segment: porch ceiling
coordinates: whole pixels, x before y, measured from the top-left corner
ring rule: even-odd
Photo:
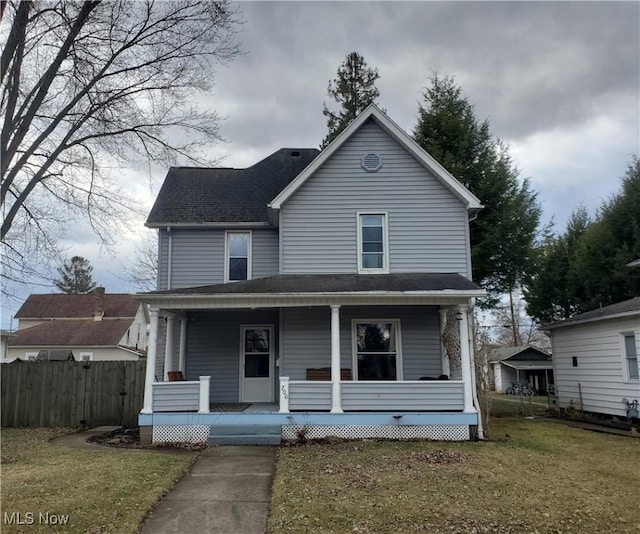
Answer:
[[[458,274],[411,273],[405,274],[360,275],[354,274],[298,275],[280,275],[241,282],[187,288],[138,294],[136,298],[163,308],[201,309],[218,308],[321,306],[336,304],[351,305],[396,304],[400,305],[421,304],[445,305],[464,304],[471,298],[485,296],[485,290]]]

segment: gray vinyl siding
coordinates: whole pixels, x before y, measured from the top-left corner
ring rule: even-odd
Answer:
[[[154,385],[153,392],[153,412],[160,412],[199,411],[199,383],[166,382],[166,383]]]
[[[330,382],[311,382],[299,383],[291,382],[289,388],[289,409],[292,411],[316,411],[314,410],[329,411],[331,408],[331,396],[332,386]]]
[[[210,402],[239,402],[240,342],[240,326],[256,324],[265,325],[274,325],[275,345],[275,355],[277,352],[278,312],[271,310],[233,311],[229,310],[221,312],[194,312],[188,314],[186,376],[187,380],[198,380],[200,376],[210,376]],[[278,383],[277,374],[273,381]]]
[[[158,320],[158,325],[157,348],[156,357],[155,376],[157,381],[164,381],[165,363],[166,341],[167,323],[165,318],[160,316]],[[180,321],[176,318],[173,322],[173,341],[171,355],[171,363],[170,367],[167,371],[179,370],[178,369],[180,338]]]
[[[159,265],[159,290],[170,289],[167,285],[169,266],[169,248],[171,248],[171,289],[224,283],[224,249],[225,229],[171,229],[171,247],[169,247],[169,233],[165,230],[160,230]],[[252,278],[259,278],[278,274],[279,268],[278,231],[274,229],[252,230]]]
[[[457,382],[435,382],[429,381],[410,384],[401,382],[394,383],[356,382],[351,383],[343,382],[341,387],[342,391],[342,408],[346,411],[354,410],[373,411],[409,410],[434,411],[461,411],[464,407],[463,383]]]
[[[456,197],[400,145],[392,139],[372,121],[369,121],[330,158],[282,207],[280,216],[281,234],[282,273],[357,273],[357,227],[356,214],[360,211],[378,211],[388,213],[389,253],[390,272],[455,272],[468,277],[469,253],[466,224],[466,209],[462,202]],[[384,165],[377,173],[367,173],[360,166],[361,157],[368,152],[380,153]]]
[[[400,323],[404,380],[417,380],[423,376],[438,377],[442,372],[441,348],[439,332],[439,316],[437,307],[428,306],[382,307],[350,307],[341,307],[340,315],[341,367],[351,369],[353,359],[352,330],[352,319],[399,319]],[[330,308],[295,308],[283,310],[283,353],[281,365],[281,376],[287,376],[292,380],[306,380],[306,368],[331,367]]]
[[[582,393],[583,409],[587,411],[626,417],[625,405],[621,399],[640,400],[640,381],[628,379],[622,333],[635,333],[636,351],[640,355],[640,317],[622,319],[611,319],[552,330],[554,374],[560,408],[564,408],[573,400],[574,404],[580,401],[579,383]],[[572,359],[577,356],[578,366],[573,368]]]

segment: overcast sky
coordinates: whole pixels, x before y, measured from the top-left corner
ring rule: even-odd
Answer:
[[[418,104],[431,72],[454,76],[475,108],[478,119],[488,118],[493,134],[509,143],[514,161],[523,175],[530,178],[542,204],[544,221],[554,218],[560,232],[572,210],[580,204],[592,211],[617,190],[631,156],[640,152],[640,3],[636,2],[388,2],[240,2],[246,22],[239,36],[244,54],[212,75],[216,83],[208,104],[225,118],[220,131],[227,142],[212,149],[212,156],[225,156],[223,166],[247,167],[281,147],[317,147],[327,132],[322,110],[328,84],[347,53],[357,50],[379,73],[380,106],[409,134],[416,125]],[[68,256],[82,255],[95,266],[94,279],[110,292],[135,290],[121,271],[134,249],[136,233],[120,237],[120,245],[112,253],[102,250],[91,232],[77,228],[65,243]],[[148,210],[162,182],[163,172],[150,184],[148,176],[131,171],[128,184]],[[2,325],[5,329],[19,304],[3,304]],[[31,292],[44,292],[47,288],[31,288]],[[142,234],[143,220],[137,225]]]

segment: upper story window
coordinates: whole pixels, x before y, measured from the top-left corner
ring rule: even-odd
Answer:
[[[251,279],[251,232],[242,232],[226,231],[225,258],[225,282],[229,282],[247,280]]]
[[[634,334],[624,334],[624,344],[626,365],[628,378],[632,380],[638,380],[640,377],[639,370],[638,357],[636,347],[636,339]]]
[[[388,240],[387,217],[387,213],[358,213],[358,272],[363,273],[388,273]]]

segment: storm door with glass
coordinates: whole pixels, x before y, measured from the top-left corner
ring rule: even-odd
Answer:
[[[274,396],[273,374],[274,365],[273,326],[242,326],[241,331],[241,349],[240,358],[241,362],[240,377],[240,400],[244,402],[273,402]]]

